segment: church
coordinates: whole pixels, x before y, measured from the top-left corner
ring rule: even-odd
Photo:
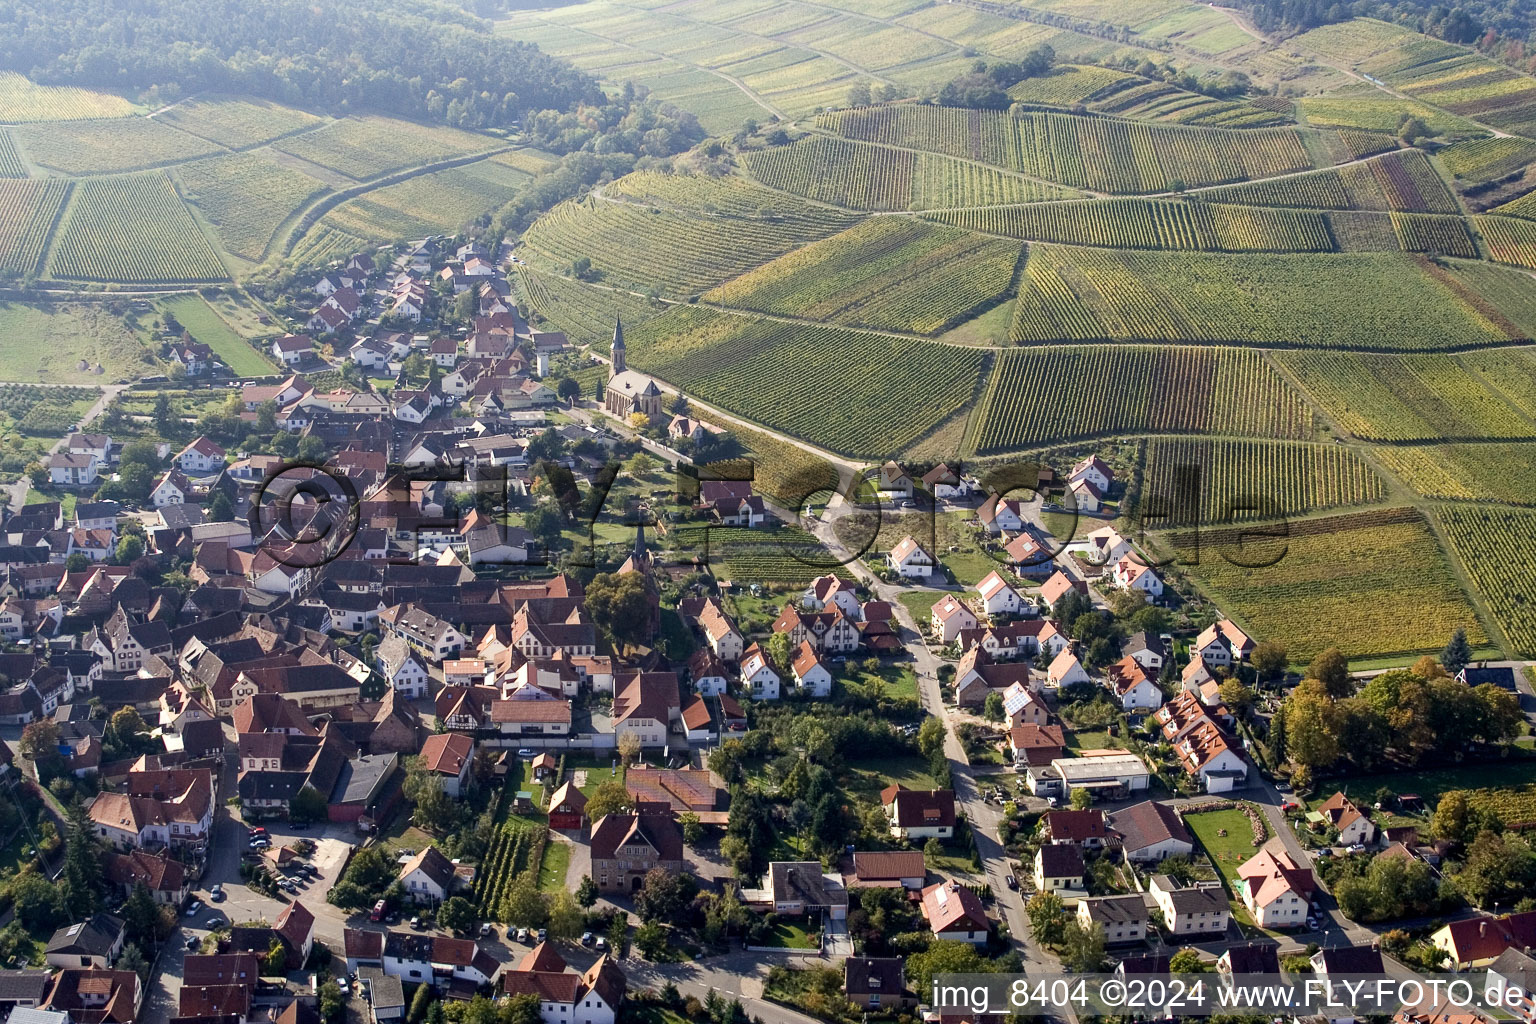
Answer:
[[[654,421],[662,415],[662,393],[654,381],[644,374],[626,368],[626,351],[621,321],[616,321],[611,350],[611,373],[605,387],[604,402],[607,412],[624,420],[638,411]]]

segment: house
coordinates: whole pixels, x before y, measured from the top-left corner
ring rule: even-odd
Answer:
[[[1086,849],[1100,849],[1105,845],[1106,829],[1104,812],[1096,809],[1055,809],[1046,811],[1041,826],[1045,841],[1051,844],[1070,844]]]
[[[1089,456],[1074,465],[1068,475],[1068,482],[1086,481],[1090,483],[1101,493],[1109,493],[1114,481],[1114,470],[1098,456]]]
[[[206,437],[200,436],[183,448],[174,459],[176,466],[189,476],[202,476],[214,473],[225,468],[226,450]]]
[[[1369,946],[1351,946],[1325,947],[1314,952],[1310,958],[1313,973],[1322,977],[1333,976],[1381,975],[1386,973],[1380,949],[1374,943]]]
[[[1505,666],[1490,667],[1480,664],[1476,666],[1466,666],[1454,676],[1458,681],[1470,687],[1490,684],[1512,693],[1517,692],[1513,667]]]
[[[1022,503],[1017,500],[1003,500],[1000,495],[994,493],[978,508],[978,518],[986,532],[990,534],[1017,533],[1024,529],[1025,523],[1022,513]]]
[[[165,473],[155,483],[150,494],[151,503],[158,509],[171,505],[184,503],[190,498],[194,490],[189,480],[179,469],[172,468]]]
[[[1084,888],[1085,865],[1081,847],[1069,844],[1047,844],[1041,846],[1034,857],[1033,878],[1036,890],[1041,892],[1064,890],[1080,891]]]
[[[1064,729],[1059,725],[1040,725],[1027,722],[1011,726],[1009,730],[1009,741],[1010,751],[1015,765],[1047,765],[1052,761],[1063,756],[1065,749]]]
[[[740,667],[741,686],[753,700],[778,700],[780,695],[780,677],[759,645],[754,643],[744,652]]]
[[[1111,578],[1114,585],[1121,589],[1142,593],[1150,600],[1154,601],[1162,596],[1164,589],[1163,582],[1152,568],[1129,556],[1115,563]]]
[[[467,996],[480,986],[493,983],[500,973],[500,963],[489,953],[472,940],[452,938],[446,935],[428,935],[387,930],[384,934],[379,956],[383,972],[406,983],[428,983],[445,990]],[[348,944],[347,955],[350,964],[354,952],[373,952],[369,944]]]
[[[144,993],[138,974],[133,971],[107,970],[91,967],[62,969],[54,977],[43,999],[44,1009],[65,1012],[72,1024],[134,1024]]]
[[[125,940],[125,924],[121,919],[105,913],[96,913],[86,920],[69,925],[55,932],[45,948],[46,961],[51,966],[61,968],[109,967],[122,951]]]
[[[1217,971],[1229,985],[1233,979],[1247,975],[1277,975],[1281,972],[1276,943],[1251,943],[1229,947],[1217,960]]]
[[[1156,675],[1160,673],[1169,655],[1167,645],[1162,638],[1144,631],[1138,631],[1124,641],[1121,648],[1122,658],[1132,658],[1150,674]]]
[[[134,850],[127,853],[109,852],[103,860],[104,879],[126,899],[137,885],[143,885],[157,904],[180,907],[193,887],[182,862],[163,854]]]
[[[1088,480],[1077,480],[1069,483],[1066,490],[1066,494],[1071,500],[1070,507],[1078,512],[1095,513],[1101,511],[1104,493]]]
[[[775,861],[770,863],[768,872],[762,882],[761,889],[766,892],[773,912],[778,915],[800,916],[815,912],[825,920],[845,920],[848,912],[848,895],[839,875],[825,873],[819,861],[792,862],[788,861]]]
[[[978,626],[978,619],[965,603],[953,594],[945,594],[931,607],[931,619],[933,630],[943,644],[948,645],[955,642],[962,631],[974,629]]]
[[[1449,955],[1448,968],[1459,970],[1482,966],[1495,960],[1507,949],[1524,949],[1536,946],[1536,910],[1495,916],[1485,914],[1448,923],[1431,934],[1430,941]]]
[[[92,454],[83,454],[68,452],[56,452],[49,456],[48,463],[49,477],[52,485],[64,487],[80,487],[89,486],[95,483],[102,463]]]
[[[410,646],[402,636],[392,634],[385,636],[375,649],[375,658],[379,671],[393,690],[402,697],[413,700],[428,696],[430,678],[428,670],[417,651]]]
[[[291,367],[303,364],[315,350],[313,340],[308,334],[287,334],[273,341],[271,348],[272,355],[282,363]]]
[[[443,901],[453,889],[455,874],[454,864],[434,846],[426,846],[402,865],[400,870],[399,881],[406,894],[412,901],[420,904],[435,905]]]
[[[982,608],[988,615],[1017,615],[1025,608],[1025,602],[1021,595],[994,569],[975,586]]]
[[[886,560],[888,567],[902,577],[910,579],[927,579],[935,570],[937,564],[936,559],[911,536],[907,535],[887,553]]]
[[[924,486],[935,498],[943,500],[968,497],[973,491],[974,479],[965,477],[959,472],[942,463],[922,476],[921,480]]]
[[[1225,934],[1229,925],[1230,905],[1220,884],[1209,885],[1181,886],[1167,874],[1157,874],[1152,877],[1148,890],[1155,904],[1162,914],[1164,927],[1169,934],[1177,938],[1187,936]]]
[[[1189,856],[1193,850],[1193,838],[1180,816],[1173,808],[1153,800],[1146,800],[1125,808],[1108,812],[1106,826],[1110,833],[1118,837],[1125,857],[1129,861],[1140,864],[1158,863],[1170,856]]]
[[[1146,790],[1149,784],[1150,774],[1144,762],[1135,754],[1118,750],[1109,750],[1095,755],[1059,758],[1042,768],[1031,767],[1027,774],[1033,792],[1042,796],[1055,795],[1070,796],[1076,789],[1084,789],[1096,798],[1119,799],[1130,793]]]
[[[307,962],[313,948],[316,919],[313,914],[298,901],[293,899],[278,915],[272,929],[273,934],[285,948],[288,971],[297,970]]]
[[[845,884],[850,888],[860,887],[903,888],[912,891],[920,890],[926,882],[927,872],[922,852],[914,850],[908,851],[855,851],[852,856],[852,874],[845,879]]]
[[[579,830],[584,826],[587,797],[568,779],[558,787],[550,796],[548,810],[550,828],[559,831]]]
[[[1190,647],[1191,660],[1202,659],[1212,667],[1227,667],[1247,659],[1255,646],[1254,641],[1242,630],[1229,620],[1223,619],[1209,626],[1199,634]]]
[[[1091,678],[1078,659],[1075,653],[1069,648],[1064,650],[1053,659],[1047,670],[1047,680],[1050,685],[1059,688],[1067,686],[1092,682]]]
[[[1028,532],[1021,532],[1006,543],[1004,550],[1008,564],[1016,575],[1031,580],[1036,580],[1049,577],[1056,572],[1052,550],[1048,548],[1039,538]]]
[[[1510,948],[1504,951],[1488,966],[1484,990],[1487,1005],[1504,1007],[1515,1012],[1521,1018],[1528,1021],[1536,1015],[1536,958],[1520,949]],[[1507,1000],[1512,997],[1518,1005],[1511,1006]]]
[[[1163,704],[1163,694],[1141,663],[1132,657],[1127,656],[1107,668],[1105,679],[1107,685],[1124,711],[1131,712],[1154,710]]]
[[[18,1024],[70,1024],[67,1014],[35,1010],[43,1001],[51,980],[51,971],[39,969],[12,968],[0,974],[0,1013],[11,1014],[8,1019]],[[25,1011],[16,1015],[17,1010]]]
[[[547,943],[540,943],[512,968],[502,971],[497,982],[498,993],[507,996],[532,995],[538,998],[541,1024],[613,1024],[625,994],[627,981],[623,973],[607,955],[603,955],[584,973],[572,973],[561,956]],[[481,951],[480,956],[489,956],[488,951]]]
[[[475,743],[473,738],[463,733],[451,732],[431,735],[423,742],[420,753],[421,767],[440,781],[444,793],[454,799],[458,799],[467,792],[471,765],[473,760]]]
[[[1049,606],[1054,606],[1066,594],[1074,592],[1086,595],[1089,589],[1085,581],[1072,579],[1058,569],[1041,585],[1040,594],[1041,599]]]
[[[1140,942],[1147,938],[1149,929],[1149,916],[1141,893],[1126,895],[1082,898],[1077,903],[1076,917],[1082,928],[1089,928],[1096,924],[1102,927],[1106,945]]]
[[[1294,927],[1303,924],[1308,914],[1310,900],[1317,886],[1310,869],[1297,865],[1283,845],[1273,840],[1237,869],[1241,900],[1259,926],[1265,928]]]
[[[801,692],[815,698],[830,698],[833,677],[829,667],[822,660],[809,640],[804,640],[796,651],[791,666],[794,679]]]
[[[612,708],[613,731],[620,739],[626,734],[636,735],[643,747],[658,747],[667,745],[670,723],[681,716],[680,694],[676,677],[672,672],[636,672],[625,681],[615,680],[616,694]]]
[[[670,814],[646,813],[609,814],[593,824],[590,842],[591,876],[602,893],[629,893],[639,888],[647,872],[658,867],[676,874],[684,870],[681,829]]]
[[[121,851],[151,846],[202,849],[206,843],[213,822],[213,788],[211,772],[206,769],[162,769],[151,771],[132,771],[127,778],[127,792],[100,792],[89,807],[89,816],[97,834]]]
[[[694,688],[699,695],[707,697],[719,695],[726,691],[728,684],[727,670],[724,662],[709,649],[701,646],[689,659],[689,678]]]
[[[844,962],[844,994],[851,1003],[863,1010],[880,1015],[914,1006],[917,1001],[915,995],[904,984],[903,957],[869,957],[849,956]]]
[[[888,460],[878,469],[877,488],[882,495],[892,497],[911,497],[913,493],[913,482],[909,474],[895,460]]]
[[[1317,826],[1337,830],[1340,845],[1369,844],[1376,839],[1376,830],[1367,813],[1341,792],[1336,792],[1312,812],[1316,817],[1309,815]]]
[[[979,898],[968,888],[953,879],[928,886],[921,891],[921,908],[923,916],[935,937],[940,940],[968,942],[974,945],[983,945],[988,941],[990,925]]]
[[[890,830],[893,836],[915,841],[931,838],[949,838],[953,836],[956,820],[954,791],[950,790],[909,790],[897,784],[886,788],[881,794],[882,804],[891,823]]]

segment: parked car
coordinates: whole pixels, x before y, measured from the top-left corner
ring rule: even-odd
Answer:
[[[1017,891],[1019,887],[1018,879],[1012,874],[1008,874],[1006,877],[1006,883],[1011,891],[1012,890]]]
[[[546,941],[547,937],[547,928],[539,928],[537,934],[537,942],[542,943]]]
[[[210,897],[211,901],[216,903],[224,901],[226,895],[221,884],[217,883],[210,889]]]
[[[531,759],[537,755],[532,748],[519,748],[517,752],[517,757],[524,759]]]
[[[494,936],[495,932],[494,927],[489,923],[482,923],[479,930],[479,934],[481,938],[486,938]]]
[[[190,951],[195,950],[199,947],[200,941],[198,937],[194,935],[189,935],[186,940],[186,949]]]
[[[521,927],[517,930],[516,937],[517,942],[527,944],[529,937],[529,930],[525,927]]]
[[[194,917],[203,908],[203,904],[199,901],[195,900],[186,907],[185,916],[189,918]]]
[[[580,940],[582,946],[588,947],[592,946],[595,938],[592,932],[588,931],[582,933]]]
[[[418,916],[413,916],[410,921],[410,927],[418,931],[421,927],[421,918]]]

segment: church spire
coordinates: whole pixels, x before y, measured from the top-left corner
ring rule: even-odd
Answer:
[[[626,347],[623,335],[622,321],[616,317],[615,326],[611,348],[611,369],[613,376],[626,371]]]

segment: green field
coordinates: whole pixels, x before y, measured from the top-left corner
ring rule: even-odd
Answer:
[[[264,100],[200,97],[184,101],[157,115],[157,119],[222,146],[237,150],[249,148],[323,123],[321,117]]]
[[[133,377],[156,371],[149,353],[120,319],[96,303],[64,303],[41,305],[0,302],[0,380],[10,381],[100,385],[124,377]],[[103,374],[77,369],[78,361],[103,365]]]
[[[142,169],[176,163],[219,152],[220,148],[207,140],[169,126],[156,119],[137,117],[118,117],[104,120],[86,120],[21,125],[11,130],[32,162],[52,170],[71,175],[100,174]]]
[[[226,270],[164,173],[86,179],[75,186],[49,258],[49,271],[55,277],[84,280],[143,282],[170,281],[218,281],[228,278]]]
[[[1199,564],[1180,568],[1252,636],[1285,644],[1292,661],[1303,661],[1327,647],[1337,646],[1351,659],[1438,651],[1457,628],[1464,628],[1474,648],[1486,644],[1487,636],[1424,516],[1415,509],[1399,508],[1292,522],[1280,540],[1207,531],[1201,536]],[[1190,553],[1190,539],[1163,535],[1169,549]]]
[[[1416,445],[1385,445],[1372,448],[1372,455],[1419,495],[1438,500],[1488,502],[1515,505],[1536,505],[1536,443],[1506,442],[1481,442],[1462,444]]]
[[[1236,870],[1257,853],[1259,848],[1253,843],[1253,828],[1247,816],[1241,810],[1231,809],[1187,814],[1183,819],[1229,887],[1237,904],[1241,904],[1241,881]]]
[[[274,372],[276,368],[264,354],[234,331],[228,323],[200,295],[182,295],[160,301],[159,308],[170,314],[198,341],[210,346],[236,376],[260,376]]]
[[[1134,199],[1111,199],[1098,201],[1064,202],[940,213],[932,216],[946,223],[1025,240],[1105,247],[1243,252],[1326,252],[1335,248],[1323,214],[1218,204]]]
[[[332,229],[377,242],[454,231],[510,201],[518,188],[528,181],[528,174],[487,160],[419,176],[349,199],[326,214],[319,223],[319,230]]]
[[[1342,507],[1367,505],[1383,500],[1387,492],[1382,480],[1355,451],[1337,445],[1157,438],[1147,444],[1145,475],[1141,486],[1142,507],[1168,525],[1202,523],[1219,525],[1247,519],[1267,519]],[[1186,495],[1188,480],[1175,475],[1197,473],[1194,501]]]
[[[781,322],[682,306],[651,321],[628,337],[631,364],[670,382],[706,402],[829,449],[852,456],[890,456],[970,401],[982,373],[984,354],[974,350],[836,328]]]
[[[999,301],[1011,288],[1021,253],[1020,245],[961,230],[896,218],[873,218],[830,238],[806,246],[705,293],[703,300],[723,305],[829,323],[937,335]]]
[[[346,117],[310,132],[282,139],[273,144],[274,148],[360,181],[371,180],[405,168],[441,161],[468,154],[497,148],[498,140],[445,127],[428,125],[377,116]]]
[[[328,190],[325,183],[257,154],[233,154],[181,165],[175,172],[185,195],[214,226],[227,250],[248,260],[260,262],[278,227],[311,199]]]

